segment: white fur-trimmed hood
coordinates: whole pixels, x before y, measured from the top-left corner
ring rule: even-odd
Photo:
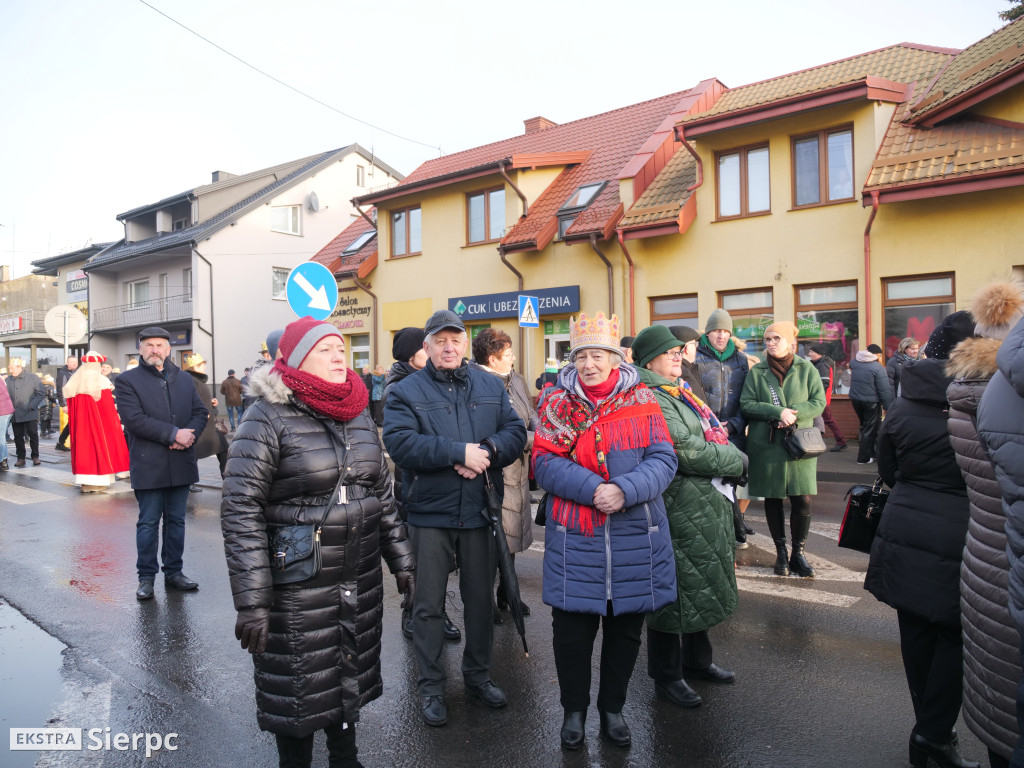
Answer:
[[[274,370],[273,364],[261,366],[250,373],[248,384],[245,388],[246,395],[263,399],[271,403],[282,404],[290,402],[292,395],[292,391],[284,382],[280,374]]]

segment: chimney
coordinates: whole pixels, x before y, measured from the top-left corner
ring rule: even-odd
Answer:
[[[219,170],[212,172],[212,183],[216,183],[221,181],[225,181],[232,178],[236,178],[237,174],[235,174]]]
[[[11,265],[0,265],[0,282],[7,282],[11,280]]]
[[[540,116],[524,120],[525,130],[525,134],[530,134],[552,127],[556,126],[559,124]]]

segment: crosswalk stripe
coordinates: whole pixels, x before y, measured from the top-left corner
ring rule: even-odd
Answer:
[[[742,591],[799,600],[807,602],[843,607],[849,607],[858,602],[861,598],[856,596],[852,596],[788,585],[786,580],[780,579],[775,583],[763,582],[737,578],[738,589]]]

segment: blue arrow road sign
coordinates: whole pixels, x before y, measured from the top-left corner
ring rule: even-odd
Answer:
[[[290,271],[286,284],[286,294],[289,307],[299,317],[310,316],[317,320],[324,320],[332,314],[336,306],[338,298],[338,290],[336,281],[332,273],[322,264],[315,262],[304,262]]]
[[[537,296],[518,295],[518,306],[519,326],[535,328],[539,326],[539,300]]]

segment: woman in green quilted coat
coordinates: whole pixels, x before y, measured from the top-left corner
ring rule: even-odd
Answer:
[[[792,572],[803,577],[814,577],[814,572],[803,554],[811,523],[811,496],[816,494],[816,458],[792,459],[783,446],[777,426],[812,427],[814,418],[822,413],[826,402],[821,380],[813,364],[795,354],[797,346],[797,327],[791,321],[779,321],[767,327],[763,336],[767,352],[765,360],[750,369],[741,394],[741,410],[748,419],[749,491],[751,497],[764,497],[765,518],[777,550],[774,574],[787,576]],[[792,556],[787,554],[783,502],[785,496],[790,498],[791,510]]]
[[[708,630],[730,616],[738,602],[734,565],[735,541],[731,500],[726,495],[732,487],[715,487],[714,478],[741,476],[746,463],[744,454],[728,441],[727,433],[708,406],[680,379],[682,359],[694,362],[698,340],[683,343],[662,325],[643,329],[633,342],[634,361],[640,370],[641,381],[654,391],[670,432],[679,466],[664,496],[676,567],[677,595],[675,602],[647,616],[648,671],[659,695],[681,707],[697,707],[702,698],[687,684],[684,677],[731,684],[735,674],[714,664]]]

